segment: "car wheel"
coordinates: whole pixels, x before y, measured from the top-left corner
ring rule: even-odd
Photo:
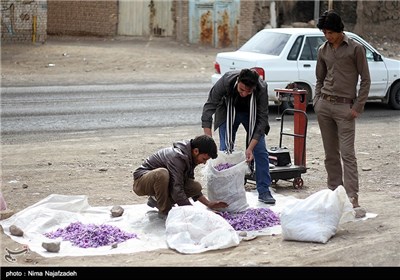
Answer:
[[[391,108],[395,110],[400,110],[400,83],[398,83],[391,89],[389,99],[389,103],[388,103]]]

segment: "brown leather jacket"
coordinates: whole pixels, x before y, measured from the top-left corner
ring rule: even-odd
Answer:
[[[169,172],[170,178],[169,182],[170,196],[179,206],[191,204],[184,191],[185,182],[189,179],[194,179],[194,170],[196,166],[193,162],[191,144],[190,140],[185,141],[179,141],[175,143],[170,147],[162,149],[145,159],[142,165],[135,170],[133,174],[134,179],[140,178],[143,175],[149,171],[159,168],[166,168]]]

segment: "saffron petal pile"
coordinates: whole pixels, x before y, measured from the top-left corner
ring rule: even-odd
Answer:
[[[60,237],[65,241],[69,241],[75,246],[82,248],[95,248],[103,246],[111,245],[116,243],[120,243],[133,238],[137,238],[137,235],[134,233],[127,233],[123,231],[117,227],[104,224],[100,225],[90,224],[83,224],[80,222],[70,223],[66,228],[60,228],[53,232],[44,233],[45,236],[51,239],[54,239]]]
[[[234,166],[236,164],[228,163],[221,163],[216,165],[215,164],[214,168],[219,171],[225,170],[230,168]]]
[[[267,208],[255,208],[253,209],[248,209],[242,212],[235,213],[223,212],[219,213],[224,219],[228,221],[231,226],[237,231],[251,231],[263,229],[267,227],[271,227],[276,225],[280,225],[280,220],[279,215]]]

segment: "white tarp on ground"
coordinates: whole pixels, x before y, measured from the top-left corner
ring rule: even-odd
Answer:
[[[0,222],[5,234],[9,235],[14,241],[27,246],[33,251],[45,257],[80,256],[101,255],[139,252],[167,248],[165,220],[159,218],[156,210],[144,204],[132,205],[120,205],[125,210],[121,217],[112,217],[110,211],[113,206],[101,207],[93,207],[88,204],[88,200],[85,195],[71,196],[54,194]],[[44,237],[44,233],[52,232],[60,228],[64,228],[74,222],[80,222],[84,224],[105,224],[117,227],[126,232],[137,234],[138,238],[131,239],[119,244],[115,249],[110,246],[104,246],[96,248],[81,248],[74,246],[68,241],[55,240]],[[246,192],[248,203],[251,208],[263,208],[268,207],[276,213],[280,213],[287,203],[292,203],[296,198],[289,196],[285,196],[273,193],[277,203],[273,207],[257,201],[257,191]],[[281,226],[275,226],[261,230],[248,232],[248,236],[282,234]],[[42,242],[53,242],[61,241],[60,251],[56,253],[47,252],[42,246]],[[24,230],[24,235],[20,237],[11,235],[9,229],[12,224]],[[194,207],[206,207],[197,201]]]

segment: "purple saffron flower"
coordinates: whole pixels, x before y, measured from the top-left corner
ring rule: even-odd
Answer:
[[[278,215],[270,209],[266,208],[257,208],[253,209],[248,209],[242,212],[234,213],[224,212],[218,213],[237,231],[250,231],[259,230],[267,227],[271,227],[280,224],[280,219]]]
[[[216,165],[215,164],[214,168],[219,171],[225,170],[230,168],[234,166],[236,164],[226,163],[221,163]]]
[[[75,246],[82,248],[98,248],[96,247],[111,245],[117,243],[123,242],[129,239],[137,238],[137,234],[133,233],[127,233],[116,227],[104,224],[100,225],[90,224],[85,225],[80,222],[70,223],[65,229],[60,228],[53,232],[45,233],[44,234],[47,238],[54,239],[60,237],[65,241],[69,241]]]

